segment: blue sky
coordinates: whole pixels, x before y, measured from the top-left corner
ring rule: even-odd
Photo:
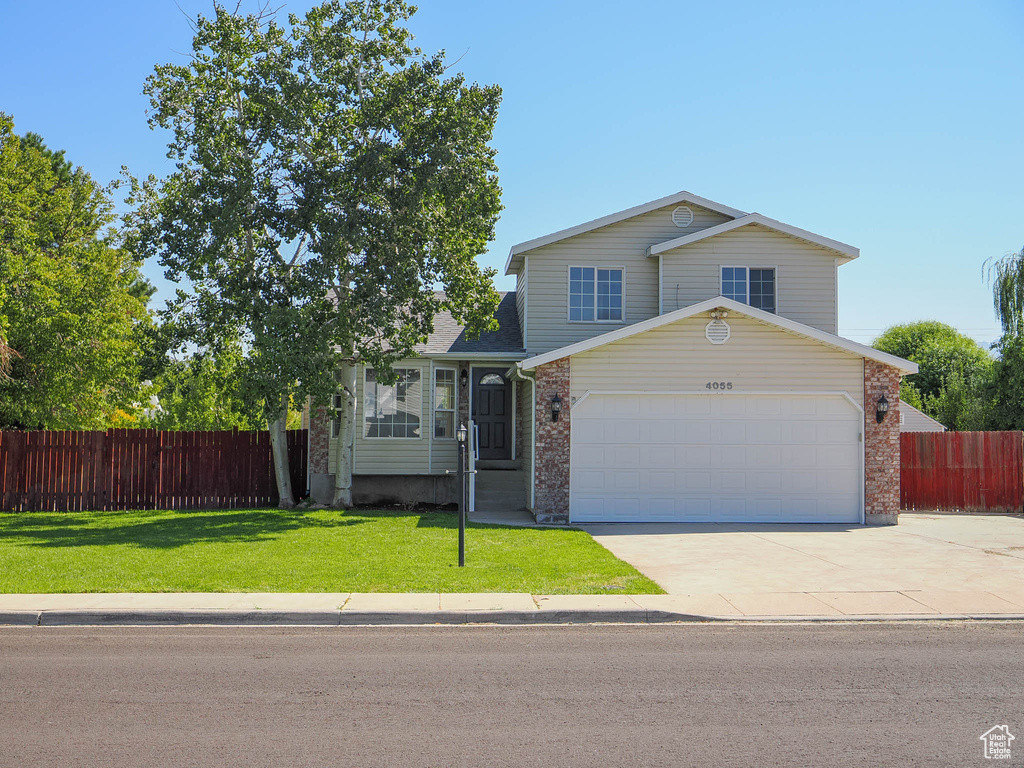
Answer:
[[[444,48],[471,80],[500,83],[505,96],[495,136],[505,210],[484,263],[502,270],[510,245],[683,189],[746,211],[755,211],[857,246],[862,258],[840,269],[840,333],[867,342],[889,324],[927,318],[943,320],[987,343],[999,336],[981,263],[1024,247],[1024,59],[1021,55],[1024,4],[1011,0],[828,3],[548,2],[485,3],[427,0],[409,25],[426,51]],[[166,135],[147,128],[142,83],[157,62],[179,61],[192,40],[189,27],[173,0],[89,3],[0,1],[3,30],[0,48],[0,110],[14,116],[18,132],[35,131],[104,183],[125,163],[135,174],[167,174]],[[178,0],[185,13],[210,12],[210,1]],[[147,265],[147,273],[167,293],[159,265]],[[312,3],[292,1],[281,12],[302,12]],[[510,278],[498,277],[499,289],[515,288]]]

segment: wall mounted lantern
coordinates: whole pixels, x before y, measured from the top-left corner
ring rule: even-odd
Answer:
[[[464,424],[460,424],[457,430],[457,441],[461,444],[465,444],[468,434],[468,430]]]
[[[889,408],[889,404],[888,401],[883,393],[879,398],[876,405],[876,422],[881,423],[885,418]]]
[[[460,374],[460,382],[462,387],[464,388],[468,385],[469,379],[469,375],[467,370],[463,369]]]
[[[562,402],[560,396],[556,393],[551,401],[551,414],[552,422],[556,422],[559,420],[559,416],[561,409],[561,404]]]

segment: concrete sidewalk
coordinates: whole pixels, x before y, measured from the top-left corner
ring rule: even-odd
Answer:
[[[255,625],[337,625],[442,624],[659,623],[683,621],[806,621],[978,619],[1024,619],[1024,592],[990,591],[909,590],[895,591],[746,593],[690,595],[531,595],[523,593],[453,594],[323,593],[267,593],[0,594],[0,624],[52,626],[85,625],[168,625],[191,624]]]

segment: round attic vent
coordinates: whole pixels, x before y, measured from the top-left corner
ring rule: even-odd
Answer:
[[[679,206],[672,212],[672,220],[677,227],[684,228],[691,225],[694,217],[691,208],[684,206]]]
[[[705,330],[705,335],[709,342],[718,345],[723,344],[731,337],[731,331],[730,327],[725,320],[718,318],[714,318],[708,323]]]

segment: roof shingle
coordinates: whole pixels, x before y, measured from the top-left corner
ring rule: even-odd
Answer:
[[[519,327],[516,303],[516,292],[500,292],[500,300],[495,316],[500,326],[497,331],[482,333],[479,338],[471,340],[466,337],[465,326],[456,322],[449,312],[443,310],[434,317],[434,330],[426,342],[415,347],[416,352],[423,355],[438,354],[523,353],[523,345]]]

